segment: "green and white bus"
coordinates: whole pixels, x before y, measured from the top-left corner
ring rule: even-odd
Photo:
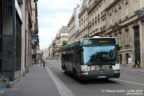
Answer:
[[[62,58],[61,56],[62,64],[62,68],[66,73],[70,73],[74,75],[73,76],[79,79],[89,79],[108,78],[119,78],[120,76],[120,65],[118,60],[118,56],[117,52],[119,48],[118,47],[117,41],[115,38],[111,37],[101,37],[97,38],[84,38],[79,41],[76,42],[68,45],[62,48]]]

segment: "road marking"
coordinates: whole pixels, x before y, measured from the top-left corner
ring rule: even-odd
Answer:
[[[62,70],[61,66],[59,69]]]
[[[51,70],[50,68],[46,67],[46,69],[48,73],[54,82],[61,96],[75,96],[73,93],[62,81],[56,76],[55,75]]]
[[[62,66],[56,65],[50,64],[52,65],[46,65],[49,67],[60,67]]]
[[[128,83],[133,84],[140,85],[144,86],[144,84],[135,82],[123,80],[117,79],[113,79],[111,80],[115,80]]]

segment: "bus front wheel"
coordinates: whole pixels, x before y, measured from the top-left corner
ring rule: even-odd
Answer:
[[[76,79],[78,79],[77,73],[75,69],[73,69],[73,77]]]

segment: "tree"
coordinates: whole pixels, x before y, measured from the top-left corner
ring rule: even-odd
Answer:
[[[60,52],[62,49],[62,47],[66,46],[68,44],[67,41],[63,41],[62,44],[62,45],[59,49]]]
[[[66,45],[67,45],[67,41],[63,41],[62,43],[62,47]]]

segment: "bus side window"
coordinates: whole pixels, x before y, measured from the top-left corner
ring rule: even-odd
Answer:
[[[66,56],[67,61],[69,61],[69,57],[68,59],[69,56]],[[69,55],[68,53],[67,55]]]

